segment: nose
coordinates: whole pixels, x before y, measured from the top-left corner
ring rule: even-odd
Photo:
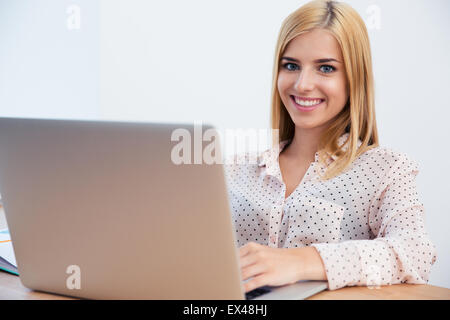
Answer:
[[[314,88],[314,76],[312,72],[306,69],[303,69],[300,73],[298,78],[295,84],[295,88],[300,92],[308,91],[312,91]]]

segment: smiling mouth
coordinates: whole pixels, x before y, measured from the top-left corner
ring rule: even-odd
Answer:
[[[325,99],[317,98],[303,98],[291,95],[291,99],[293,100],[296,105],[303,107],[303,108],[314,107],[325,101]]]

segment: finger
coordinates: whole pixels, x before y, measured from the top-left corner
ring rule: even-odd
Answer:
[[[258,262],[258,256],[254,254],[248,253],[250,254],[248,254],[244,256],[239,259],[240,263],[240,265],[241,269],[253,264],[256,264],[254,263]]]
[[[245,245],[239,248],[239,253],[240,257],[243,257],[253,251],[257,248],[258,244],[253,242],[250,242]]]
[[[246,255],[250,252],[251,246],[252,246],[251,243],[248,243],[243,246],[239,248],[239,253],[240,257],[242,257]]]
[[[266,278],[265,274],[261,274],[261,275],[255,277],[244,284],[244,288],[246,293],[260,287],[264,286],[268,284]]]
[[[241,269],[241,274],[243,282],[244,281],[252,277],[258,276],[262,274],[266,271],[266,267],[264,264],[260,263],[256,263]]]

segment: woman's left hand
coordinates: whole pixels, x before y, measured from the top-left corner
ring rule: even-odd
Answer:
[[[273,248],[253,242],[250,242],[239,248],[240,257],[242,280],[246,280],[252,277],[254,278],[244,284],[246,293],[256,288],[267,285],[273,286],[277,286],[295,283],[302,279],[303,275],[302,271],[304,268],[305,259],[302,259],[301,248]]]

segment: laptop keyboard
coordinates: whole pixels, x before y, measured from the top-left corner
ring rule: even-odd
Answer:
[[[257,288],[253,290],[246,293],[245,295],[247,300],[255,299],[257,297],[261,296],[261,295],[269,293],[272,290],[267,286],[263,287]]]

